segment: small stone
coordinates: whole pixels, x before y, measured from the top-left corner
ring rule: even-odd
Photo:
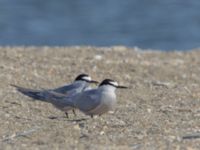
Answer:
[[[152,110],[149,108],[147,110],[148,113],[151,113]]]
[[[74,128],[76,130],[80,130],[80,129],[79,125],[75,125]]]
[[[122,52],[127,50],[128,49],[124,46],[122,46],[118,45],[120,46],[114,46],[111,48],[115,51],[117,51]]]
[[[106,132],[102,131],[101,130],[100,135],[104,135],[105,133]]]
[[[107,113],[111,114],[114,114],[114,111],[110,111]]]
[[[102,60],[102,55],[95,55],[94,59],[95,58],[97,60]]]

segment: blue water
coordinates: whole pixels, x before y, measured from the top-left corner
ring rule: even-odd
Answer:
[[[84,45],[102,46],[123,45],[130,47],[137,46],[141,48],[169,50],[185,50],[200,47],[200,0],[116,0],[0,0],[0,45],[12,45],[38,45],[61,46]]]

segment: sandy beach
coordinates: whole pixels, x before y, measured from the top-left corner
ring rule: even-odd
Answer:
[[[78,47],[1,47],[0,50],[0,142],[0,149],[67,149],[122,149],[141,150],[146,149],[150,150],[159,149],[200,149],[200,53],[199,49],[183,52],[178,51],[166,52],[147,50],[142,50],[138,48],[129,48],[121,46],[109,47]],[[65,117],[64,113],[55,108],[50,104],[32,100],[16,91],[16,90],[8,84],[14,84],[29,88],[37,89],[54,88],[72,82],[76,76],[81,73],[88,73],[94,79],[100,81],[106,78],[110,78],[117,81],[121,84],[129,87],[129,89],[116,90],[118,102],[115,111],[92,119],[80,112],[75,117],[71,112],[69,120]]]

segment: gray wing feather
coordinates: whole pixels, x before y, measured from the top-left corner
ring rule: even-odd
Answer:
[[[67,94],[68,91],[72,89],[76,88],[72,83],[71,85],[67,85],[53,89],[51,90],[57,92],[58,93]]]
[[[73,95],[83,91],[85,89],[85,85],[81,83],[77,83],[75,84],[71,84],[56,88],[57,89],[54,89],[50,90],[58,93],[60,93],[70,95],[72,96]]]

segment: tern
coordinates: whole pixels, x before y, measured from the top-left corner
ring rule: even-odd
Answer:
[[[57,95],[59,94],[71,96],[75,95],[83,91],[91,89],[90,88],[90,83],[99,83],[98,81],[92,80],[90,76],[86,74],[81,74],[77,76],[73,82],[73,83],[62,86],[54,89],[50,89],[38,90],[30,89],[22,87],[12,84],[10,85],[14,87],[18,90],[18,91],[25,95],[34,99],[35,100],[43,101],[46,102],[51,103],[50,98],[50,92],[54,92],[58,94]],[[68,111],[71,110],[73,111],[74,115],[76,115],[74,108],[70,107],[71,106],[60,107],[58,101],[58,104],[54,103],[52,104],[56,107],[65,112],[67,118],[69,117],[68,115]]]
[[[84,113],[84,114],[89,115],[92,117],[95,115],[101,115],[109,111],[113,110],[115,106],[117,101],[115,92],[116,88],[127,88],[129,87],[118,85],[118,83],[117,82],[111,79],[104,79],[97,88],[84,91],[81,92],[74,95],[70,96],[59,94],[55,92],[54,91],[49,93],[50,98],[49,98],[52,104],[59,104],[60,107],[70,106],[78,109]]]

